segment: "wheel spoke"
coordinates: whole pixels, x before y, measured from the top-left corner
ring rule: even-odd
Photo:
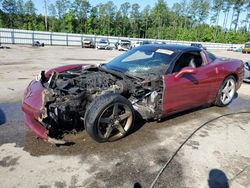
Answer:
[[[228,98],[232,98],[231,97],[230,93],[226,93],[226,97]]]
[[[113,129],[111,123],[107,128],[106,132],[104,136],[104,138],[107,138],[105,139],[109,138],[110,135]]]
[[[227,89],[226,85],[222,91],[222,93],[225,93],[226,92],[228,88]]]
[[[126,113],[119,115],[119,120],[121,121],[125,119],[126,119],[131,116],[131,112],[126,112]]]
[[[222,91],[224,93],[228,91],[229,85],[229,80],[224,87]]]
[[[232,85],[227,89],[230,91],[233,89],[234,89],[234,85]]]
[[[112,118],[100,118],[100,123],[110,123],[111,119]]]
[[[115,103],[113,109],[113,114],[111,115],[116,116],[117,116],[118,112],[118,105],[119,104]]]
[[[123,136],[126,132],[120,123],[118,123],[117,122],[116,127]]]
[[[227,94],[228,93],[224,93],[222,96],[222,102],[224,102],[226,98]]]

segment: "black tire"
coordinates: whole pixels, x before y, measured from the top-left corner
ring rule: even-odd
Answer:
[[[88,134],[96,141],[102,143],[100,142],[114,141],[119,139],[123,137],[130,132],[133,128],[134,116],[134,110],[131,103],[124,97],[118,94],[114,94],[110,93],[96,98],[88,107],[85,114],[85,129]],[[127,118],[124,116],[128,116]]]
[[[217,94],[216,99],[214,103],[214,105],[221,107],[223,107],[229,105],[232,101],[236,92],[236,81],[234,76],[228,76],[223,82],[221,85],[220,89]],[[231,95],[226,102],[224,101],[223,103],[223,89],[225,89],[225,87],[229,80],[233,82],[234,84],[235,85],[231,87],[233,87],[232,92],[230,95]]]

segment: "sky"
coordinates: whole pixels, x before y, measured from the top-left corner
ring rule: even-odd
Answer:
[[[125,2],[129,2],[130,4],[137,3],[140,5],[141,9],[143,9],[146,5],[150,5],[152,7],[154,6],[157,1],[158,0],[139,0],[141,1],[135,0],[116,0],[112,2],[119,8],[121,4]],[[33,0],[33,3],[34,1],[38,13],[44,13],[44,0]],[[100,3],[105,3],[109,1],[110,0],[89,0],[89,3],[94,6]],[[174,3],[179,2],[181,1],[179,0],[165,0],[167,3],[168,7],[172,7]],[[219,25],[223,25],[223,22],[224,16],[222,12],[220,15],[219,21]],[[240,18],[240,20],[244,19],[246,16],[246,12],[242,12]],[[229,15],[229,19],[227,27],[229,27],[230,22],[232,14],[232,10]],[[53,3],[57,0],[47,0],[48,2],[48,4]],[[208,19],[205,21],[209,24],[210,23],[210,19]],[[241,24],[240,22],[239,25]],[[72,1],[74,0],[70,0]]]

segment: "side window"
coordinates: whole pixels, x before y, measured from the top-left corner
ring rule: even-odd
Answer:
[[[218,58],[213,54],[209,52],[207,52],[209,58],[211,62],[212,62],[216,59]]]
[[[191,67],[196,68],[201,67],[204,63],[202,58],[200,54],[200,52],[186,52],[188,53],[183,53],[176,62],[173,70],[173,73],[178,72],[185,67]]]

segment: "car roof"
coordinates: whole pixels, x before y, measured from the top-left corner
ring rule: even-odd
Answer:
[[[184,51],[182,52],[187,51],[193,50],[196,51],[201,49],[195,46],[178,45],[172,44],[146,44],[148,45],[143,45],[137,48],[142,48],[146,49],[146,48],[154,50],[155,49],[166,49],[174,51]]]

